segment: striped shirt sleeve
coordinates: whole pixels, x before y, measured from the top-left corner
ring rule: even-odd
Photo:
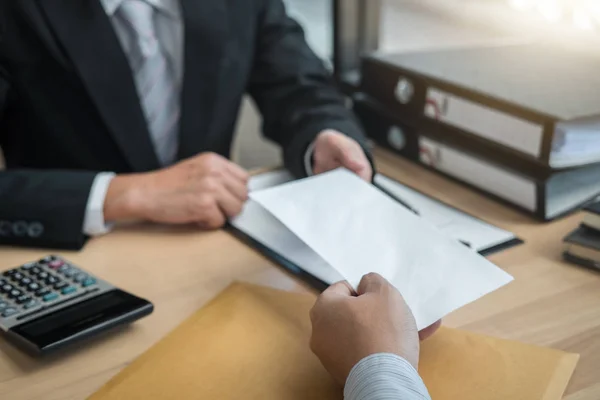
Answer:
[[[398,355],[386,353],[380,353],[371,355],[363,359],[351,370],[344,389],[344,400],[432,400],[422,380],[417,372],[408,361]]]

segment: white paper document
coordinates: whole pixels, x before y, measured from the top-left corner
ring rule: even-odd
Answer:
[[[299,265],[308,272],[330,283],[345,278],[356,288],[362,276],[370,272],[378,272],[400,290],[414,314],[419,329],[423,329],[453,311],[510,282],[512,277],[470,249],[438,229],[431,223],[417,216],[383,193],[346,170],[339,169],[325,174],[260,190],[260,183],[255,181],[250,200],[241,216],[231,222],[236,226],[245,228],[255,238]]]
[[[334,269],[291,231],[268,211],[258,203],[250,199],[246,203],[241,214],[231,221],[232,225],[239,229],[286,259],[322,281],[331,284],[345,279],[339,272]],[[288,182],[293,180],[293,176],[288,171],[281,170],[254,176],[249,183],[249,191],[254,192]]]
[[[468,243],[471,248],[478,252],[484,251],[517,239],[513,233],[489,224],[479,219],[451,207],[382,175],[376,175],[375,182],[379,185],[409,204],[416,209],[421,217],[433,224],[444,233],[464,243]]]

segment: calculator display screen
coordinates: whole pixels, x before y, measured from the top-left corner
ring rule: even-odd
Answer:
[[[147,301],[120,290],[114,290],[109,292],[42,317],[10,329],[16,334],[26,339],[42,349],[47,346],[69,338],[79,333],[101,325],[120,316],[136,310],[149,304]]]

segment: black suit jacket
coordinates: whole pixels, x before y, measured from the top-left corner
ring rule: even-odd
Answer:
[[[0,173],[0,243],[47,247],[80,248],[85,241],[82,229],[86,203],[94,177],[99,170],[121,173],[155,170],[159,168],[128,62],[110,22],[98,0],[0,0],[0,145],[5,155],[8,170]],[[322,63],[306,45],[301,28],[287,16],[281,0],[181,0],[185,25],[185,72],[182,100],[179,159],[208,151],[228,156],[240,101],[246,92],[252,96],[262,113],[264,134],[282,146],[287,167],[300,176],[303,172],[303,153],[319,131],[327,128],[336,129],[363,142],[362,132],[350,112],[343,106],[343,99],[334,88]]]

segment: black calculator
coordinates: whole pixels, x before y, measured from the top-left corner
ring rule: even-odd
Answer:
[[[62,258],[53,255],[9,270],[0,274],[0,329],[5,333],[6,337],[29,353],[35,355],[45,354],[98,334],[114,327],[131,322],[150,314],[153,310],[153,305],[148,301],[121,290],[91,274]]]

